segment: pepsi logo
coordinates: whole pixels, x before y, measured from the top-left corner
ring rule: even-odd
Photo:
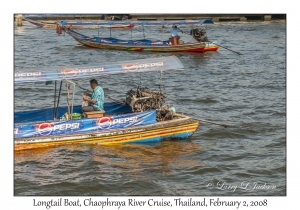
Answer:
[[[53,130],[54,125],[51,123],[40,123],[36,125],[36,131],[41,135],[47,135],[51,134],[51,133]]]
[[[162,62],[145,63],[139,64],[128,64],[122,65],[122,68],[127,71],[135,71],[139,69],[141,69],[141,70],[145,68],[153,68],[160,67],[165,65],[164,62],[165,61],[160,61]]]
[[[139,67],[139,65],[137,64],[127,64],[122,66],[123,68],[124,69],[128,71],[136,71]]]
[[[80,69],[79,68],[78,73],[94,73],[103,72],[104,71],[104,67],[96,67],[94,68]]]
[[[52,123],[40,123],[36,125],[36,131],[41,135],[49,135],[53,132],[51,131],[58,132],[56,131],[63,132],[69,132],[75,130],[80,129],[80,123],[76,122],[77,123],[56,123],[55,125]]]
[[[78,73],[78,69],[70,68],[66,68],[68,69],[62,69],[61,72],[65,77],[73,77],[77,75]]]
[[[101,117],[103,118],[98,118],[97,121],[98,128],[99,127],[103,129],[109,129],[113,123],[113,121],[111,117]]]
[[[163,44],[163,42],[159,42],[153,41],[152,40],[151,45],[156,45]]]
[[[196,23],[200,21],[190,20],[185,21],[188,23]]]
[[[106,43],[112,43],[112,41],[109,41],[103,38],[102,37],[101,42]]]

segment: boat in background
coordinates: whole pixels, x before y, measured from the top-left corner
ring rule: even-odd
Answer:
[[[89,37],[79,33],[71,29],[66,27],[62,27],[62,30],[68,34],[80,43],[86,46],[94,48],[119,50],[136,51],[161,52],[204,52],[205,47],[205,43],[201,43],[197,42],[173,45],[168,41],[154,40],[145,40],[147,39],[139,40],[121,40],[113,38]]]
[[[59,25],[68,27],[71,26],[75,25],[82,26],[88,26],[92,25],[97,26],[101,26],[112,25],[110,26],[117,25],[124,25],[131,24],[137,26],[137,25],[141,26],[154,25],[163,25],[161,26],[170,25],[195,25],[210,24],[214,24],[214,22],[210,19],[203,19],[199,20],[174,20],[166,21],[168,20],[156,21],[138,21],[140,20],[134,21],[127,20],[121,21],[91,21],[71,20],[65,20],[58,22]]]
[[[189,35],[191,35],[195,40],[195,42],[183,42],[183,40],[175,40],[171,38],[168,40],[153,40],[145,39],[144,26],[147,25],[162,25],[164,29],[166,25],[180,25],[213,24],[213,21],[210,19],[204,19],[200,20],[190,20],[168,21],[91,21],[91,22],[67,20],[61,21],[57,24],[57,33],[60,34],[64,31],[80,43],[86,46],[94,48],[109,49],[119,50],[136,51],[163,52],[193,52],[216,51],[220,47],[213,42],[209,42],[205,34],[205,30],[201,29],[192,29]],[[103,26],[108,25],[113,26],[120,24],[129,24],[140,25],[143,27],[144,39],[136,40],[123,40],[115,38],[109,37],[90,37],[76,31],[72,30],[74,25],[77,26],[88,26],[86,25]]]
[[[36,21],[31,19],[25,18],[23,16],[22,20],[26,21],[32,24],[40,27],[49,28],[56,28],[57,22],[48,22]]]
[[[87,24],[91,21],[82,21],[83,23],[87,23],[85,24],[76,25],[76,24],[68,26],[71,28],[81,29],[82,28],[131,28],[135,26],[132,24],[108,25],[100,25],[102,26],[97,25]],[[49,28],[56,28],[57,26],[57,22],[47,22],[37,21],[30,19],[26,18],[22,18],[23,20],[28,22],[32,24],[40,27]]]
[[[166,139],[180,139],[189,137],[195,132],[200,124],[198,120],[188,116],[175,112],[175,108],[164,104],[167,97],[161,91],[154,91],[147,88],[139,88],[136,90],[131,90],[127,92],[125,101],[116,100],[113,102],[104,103],[105,115],[103,111],[98,111],[82,113],[81,109],[81,105],[74,106],[74,96],[76,84],[76,79],[90,78],[100,77],[104,75],[158,71],[162,74],[162,71],[184,69],[181,61],[174,56],[126,61],[122,61],[111,64],[107,64],[84,67],[71,67],[55,70],[44,71],[40,70],[27,72],[15,70],[14,85],[32,82],[46,82],[55,81],[54,107],[37,110],[23,111],[14,113],[14,151],[72,144],[110,144],[133,143],[157,142]],[[67,106],[59,106],[62,84],[63,80],[66,84],[66,88]],[[56,81],[60,81],[60,86],[57,97]],[[60,120],[58,116],[64,116]]]

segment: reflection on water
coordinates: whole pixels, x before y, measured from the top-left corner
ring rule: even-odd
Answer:
[[[141,172],[143,169],[151,167],[153,170],[157,170],[168,174],[174,168],[178,168],[176,169],[199,165],[199,161],[195,160],[189,160],[183,159],[188,155],[200,149],[195,143],[187,143],[172,141],[167,141],[162,143],[155,146],[146,146],[139,144],[132,144],[122,145],[110,147],[105,147],[100,150],[97,148],[93,148],[91,154],[91,159],[100,163],[121,169],[120,173],[129,170],[132,172]],[[116,155],[116,158],[112,158],[110,157]]]
[[[154,170],[157,170],[167,174],[174,168],[178,169],[182,168],[191,167],[202,165],[200,161],[187,159],[189,156],[197,151],[201,150],[197,144],[191,142],[165,141],[155,145],[133,144],[125,144],[109,146],[99,146],[95,145],[91,146],[81,145],[68,145],[56,148],[48,148],[28,150],[17,152],[15,152],[15,164],[17,165],[31,162],[38,162],[47,163],[47,171],[50,167],[54,169],[58,166],[67,164],[61,161],[69,161],[69,153],[74,153],[79,154],[84,158],[84,162],[92,162],[103,172],[112,172],[119,173],[128,172],[137,174],[150,167]],[[31,173],[35,172],[34,169]],[[110,168],[105,168],[106,166]]]
[[[94,180],[96,179],[99,184],[109,182],[113,184],[118,180],[127,180],[127,182],[137,181],[140,182],[146,182],[160,176],[171,176],[177,173],[178,170],[183,170],[187,168],[193,168],[202,165],[201,161],[189,158],[201,150],[198,145],[189,141],[165,141],[155,145],[133,144],[116,145],[112,146],[78,145],[70,145],[53,148],[29,150],[15,153],[15,171],[22,171],[22,173],[15,174],[15,180],[26,180],[26,182],[38,183],[44,187],[48,187],[57,181],[62,182],[80,183],[90,179]],[[78,168],[81,172],[78,174]]]

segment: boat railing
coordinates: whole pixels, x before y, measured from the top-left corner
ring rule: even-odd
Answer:
[[[72,119],[73,110],[74,104],[74,97],[76,85],[77,84],[71,81],[66,79],[66,83],[67,99],[68,113],[69,119],[73,120]],[[69,103],[70,91],[70,86],[67,84],[70,83],[73,85],[72,94],[71,108]]]

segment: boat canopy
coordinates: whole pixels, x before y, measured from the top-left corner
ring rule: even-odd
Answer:
[[[72,17],[77,15],[81,15],[82,17],[82,14],[25,14],[24,16],[29,18],[32,17],[68,17],[66,16]],[[99,16],[99,14],[89,14],[89,16]]]
[[[24,71],[26,70],[15,70],[14,82],[17,83],[35,82],[48,81],[52,81],[68,79],[69,80],[83,78],[87,78],[106,75],[124,73],[134,73],[141,72],[160,71],[173,70],[184,69],[183,65],[179,59],[175,56],[166,56],[168,57],[151,58],[135,60],[114,62],[113,64],[102,64],[90,66],[80,67],[70,67],[57,69],[44,70]]]
[[[91,21],[71,20],[65,20],[58,22],[59,25],[64,26],[72,26],[77,25],[84,26],[93,25],[97,26],[110,25],[124,25],[128,24],[139,25],[173,25],[192,24],[214,24],[214,22],[210,19],[201,19],[199,20],[173,20],[169,21],[165,20],[159,21]]]

